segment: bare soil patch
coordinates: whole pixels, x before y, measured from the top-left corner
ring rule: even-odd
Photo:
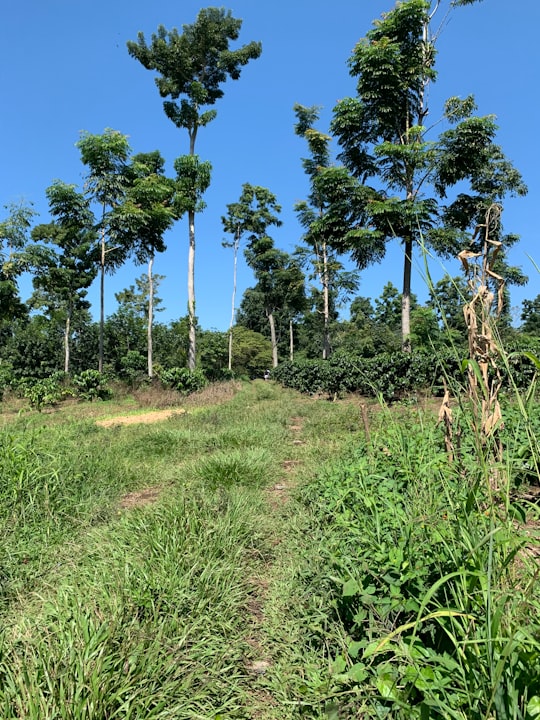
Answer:
[[[175,416],[179,416],[187,412],[183,409],[176,408],[171,409],[148,412],[119,416],[103,420],[96,421],[96,425],[103,427],[109,427],[117,425],[148,424],[165,420]]]
[[[160,496],[164,488],[158,486],[154,486],[137,491],[130,492],[122,497],[119,504],[120,508],[126,510],[154,503]]]

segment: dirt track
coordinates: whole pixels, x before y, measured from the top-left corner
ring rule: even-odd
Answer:
[[[117,425],[146,424],[162,421],[175,416],[184,414],[186,411],[182,409],[169,409],[167,410],[163,410],[120,416],[103,420],[96,421],[96,425],[103,427],[109,427]]]

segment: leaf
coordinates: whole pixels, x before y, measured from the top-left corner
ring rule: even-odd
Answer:
[[[368,654],[375,654],[379,652],[395,637],[410,629],[416,628],[419,624],[435,618],[446,617],[462,617],[470,619],[474,619],[472,615],[460,612],[451,610],[439,610],[428,614],[412,622],[406,623],[398,627],[377,643],[370,643],[364,654],[364,658],[368,656]]]
[[[352,641],[348,647],[348,653],[351,658],[357,658],[360,651],[364,646],[366,644],[362,641]]]
[[[356,683],[360,683],[364,681],[368,675],[367,671],[364,664],[359,662],[360,663],[356,663],[348,670],[347,675],[350,680]]]
[[[341,655],[336,657],[331,666],[331,674],[336,675],[345,672],[347,666],[345,658]]]
[[[385,673],[376,678],[376,686],[380,693],[383,698],[388,699],[397,700],[398,696],[396,690],[396,683],[394,677],[389,673]]]
[[[531,697],[527,705],[527,715],[530,715],[532,717],[536,717],[540,715],[540,697],[535,695],[535,696]]]
[[[524,351],[526,352],[523,352],[523,355],[533,362],[537,369],[540,370],[540,359],[533,353],[528,351]]]
[[[355,579],[350,579],[344,583],[342,593],[342,597],[350,597],[356,595],[360,591],[360,587]]]
[[[462,369],[468,368],[472,370],[482,391],[483,396],[487,401],[488,393],[482,372],[479,364],[476,360],[472,359],[467,359],[462,362]]]

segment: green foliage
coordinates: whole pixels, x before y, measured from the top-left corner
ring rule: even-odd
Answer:
[[[212,167],[210,162],[200,160],[198,155],[193,154],[180,156],[175,160],[174,165],[177,176],[175,186],[176,194],[174,200],[175,211],[179,217],[186,212],[199,213],[204,210],[205,204],[202,198],[210,184]]]
[[[526,194],[526,188],[519,173],[505,157],[495,140],[496,127],[492,116],[471,116],[475,108],[473,97],[461,100],[451,96],[442,114],[451,126],[434,139],[429,139],[425,121],[428,113],[426,91],[430,82],[436,79],[435,63],[437,31],[432,32],[431,26],[440,4],[417,0],[408,0],[400,3],[382,17],[355,47],[349,62],[351,76],[357,79],[357,97],[342,99],[335,108],[332,129],[342,149],[339,157],[354,177],[361,182],[364,219],[356,238],[351,236],[348,246],[355,253],[358,243],[379,244],[378,258],[384,254],[387,241],[398,238],[402,241],[404,252],[404,300],[409,300],[411,289],[411,259],[415,243],[428,246],[443,256],[453,256],[467,246],[479,244],[473,231],[484,221],[487,208],[493,203],[502,203],[507,196]],[[515,235],[504,235],[498,229],[491,239],[503,241],[496,271],[509,282],[524,282],[522,274],[506,262],[505,252],[517,239]],[[402,341],[405,350],[410,346],[410,314],[406,301],[403,306]],[[447,201],[448,192],[455,193],[455,197]]]
[[[97,370],[89,369],[73,376],[72,381],[80,398],[86,400],[94,400],[98,399],[103,400],[110,397],[110,390],[107,386],[107,379],[105,375]]]
[[[285,386],[309,394],[326,393],[332,396],[352,392],[374,397],[381,397],[387,400],[395,400],[420,390],[428,390],[436,395],[442,394],[443,378],[456,388],[462,387],[465,378],[461,361],[454,350],[441,348],[435,353],[426,349],[409,353],[400,351],[381,353],[371,356],[355,355],[352,351],[337,352],[328,360],[303,360],[282,362],[273,372],[273,378]],[[537,368],[531,357],[531,344],[527,343],[520,348],[510,346],[507,361],[501,368],[504,389],[511,391],[515,389],[527,390],[535,379]]]
[[[122,203],[115,206],[111,215],[111,233],[117,242],[126,247],[132,247],[135,258],[138,263],[149,262],[155,254],[166,250],[162,235],[172,226],[177,217],[177,208],[172,208],[172,202],[177,189],[173,180],[163,175],[164,160],[158,150],[150,153],[140,153],[132,157],[130,163],[125,169],[125,195]]]
[[[22,269],[17,262],[13,262],[6,267],[5,246],[10,250],[10,257],[13,250],[22,250],[27,241],[32,219],[37,213],[33,210],[31,205],[21,202],[17,203],[12,203],[4,206],[9,213],[7,218],[0,222],[0,258],[4,264],[3,270],[8,276],[12,276],[16,271]],[[8,264],[14,258],[8,257]]]
[[[0,402],[3,398],[4,394],[6,390],[10,388],[14,382],[14,377],[12,367],[9,365],[4,363],[0,363]]]
[[[146,68],[158,72],[156,83],[161,97],[171,99],[164,101],[164,109],[167,116],[178,128],[186,128],[194,140],[198,128],[207,125],[215,116],[215,111],[200,112],[204,105],[213,105],[224,95],[221,86],[229,77],[234,80],[240,77],[242,67],[261,54],[261,43],[252,42],[234,50],[229,49],[230,41],[238,39],[242,21],[232,17],[231,11],[220,8],[201,9],[193,25],[184,25],[182,34],[175,28],[169,31],[161,24],[148,45],[143,33],[139,33],[137,41],[127,41],[128,52]],[[179,101],[179,96],[185,96]]]
[[[109,127],[100,135],[82,131],[77,145],[81,154],[81,160],[88,168],[87,186],[91,197],[104,208],[114,208],[124,198],[126,187],[126,170],[130,149],[127,136]],[[102,219],[101,225],[103,229],[105,225]]]
[[[54,406],[64,397],[70,393],[63,386],[62,382],[63,376],[62,372],[48,377],[43,378],[25,377],[18,379],[15,383],[16,391],[23,397],[29,400],[31,407],[41,412],[44,406]]]
[[[121,368],[119,376],[128,381],[131,386],[133,387],[149,379],[146,374],[147,364],[147,359],[138,350],[130,350],[120,361]]]
[[[416,414],[402,416],[398,423],[385,413],[368,443],[361,446],[353,459],[330,467],[308,485],[301,496],[314,518],[305,535],[318,538],[319,566],[306,568],[304,620],[312,630],[311,641],[323,645],[331,660],[327,674],[308,678],[304,694],[314,705],[331,700],[338,717],[447,718],[532,717],[540,691],[540,635],[537,624],[527,628],[522,619],[537,612],[537,602],[526,584],[512,585],[512,562],[526,540],[509,517],[490,504],[481,466],[471,453],[463,470],[448,464],[434,421]]]
[[[178,367],[159,370],[159,379],[164,385],[173,389],[183,394],[189,394],[197,391],[203,388],[207,382],[203,372],[199,370],[190,370],[186,368]]]
[[[524,300],[522,306],[522,310],[520,318],[522,322],[521,329],[522,332],[529,333],[536,336],[540,336],[540,295],[538,295],[532,300]]]
[[[417,390],[428,389],[437,393],[441,391],[443,374],[461,380],[461,366],[452,353],[440,354],[435,361],[432,353],[420,352],[407,353],[397,352],[379,354],[373,357],[362,357],[349,354],[335,353],[329,361],[315,360],[282,363],[273,371],[273,378],[284,385],[305,393],[327,393],[331,395],[338,395],[345,392],[355,392],[369,396],[381,397],[388,400],[397,399]]]

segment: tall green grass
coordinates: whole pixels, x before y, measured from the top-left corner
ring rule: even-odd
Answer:
[[[0,616],[0,717],[33,720],[119,718],[251,718],[261,702],[251,688],[253,679],[249,664],[259,656],[250,641],[249,602],[253,594],[253,574],[263,572],[259,564],[272,561],[274,540],[268,540],[268,508],[263,491],[278,477],[281,463],[295,452],[288,429],[291,416],[298,414],[296,396],[256,383],[225,405],[194,410],[156,425],[98,428],[89,421],[28,416],[5,427],[0,454],[5,481],[1,501],[4,537],[2,563],[4,602]],[[153,503],[126,507],[121,501],[126,492],[154,487]]]
[[[252,505],[244,494],[219,492],[214,497],[193,488],[189,494],[175,493],[157,508],[127,512],[107,533],[95,531],[86,538],[86,549],[76,569],[57,575],[57,590],[47,593],[42,603],[34,597],[31,614],[28,610],[15,627],[5,629],[0,668],[0,716],[4,718],[124,718],[217,717],[222,712],[238,717],[243,703],[242,679],[245,675],[243,660],[246,650],[242,608],[245,601],[245,552],[254,542]]]

